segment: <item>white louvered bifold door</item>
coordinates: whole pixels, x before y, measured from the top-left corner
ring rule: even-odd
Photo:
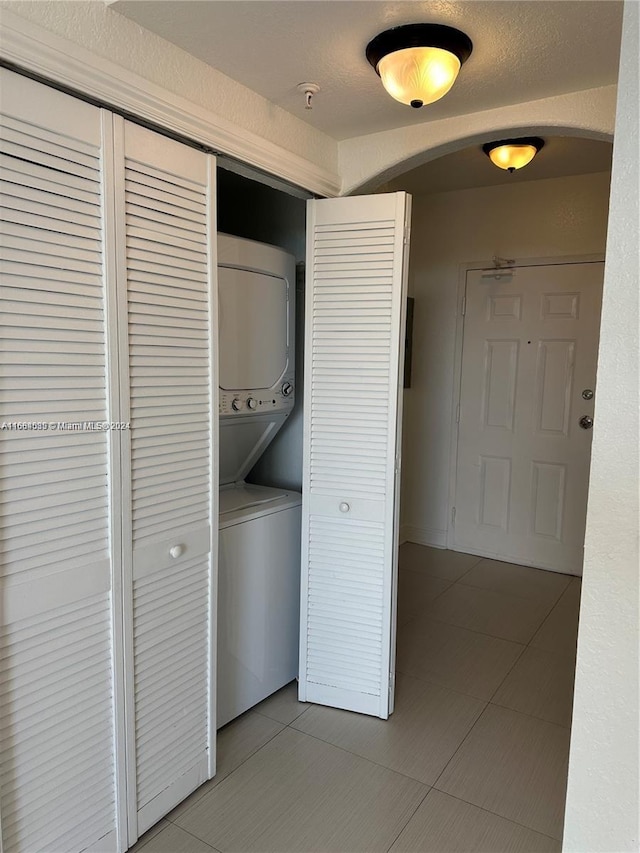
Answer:
[[[4,853],[64,853],[117,850],[117,806],[113,645],[117,622],[112,615],[112,599],[119,595],[112,579],[111,538],[117,539],[117,524],[112,529],[110,479],[118,436],[102,427],[115,416],[106,391],[109,365],[105,317],[109,309],[105,283],[108,264],[103,237],[109,226],[104,204],[105,151],[111,129],[109,113],[3,69],[0,73],[2,119],[0,154],[2,194],[1,255],[1,411],[0,524],[2,541],[0,655],[0,763],[2,846]]]
[[[214,157],[115,117],[116,159],[120,185],[117,215],[121,241],[118,273],[122,402],[131,424],[123,462],[127,496],[125,507],[125,633],[128,645],[128,764],[130,837],[132,841],[214,773],[215,730],[212,664],[215,608],[212,538],[217,520],[214,438],[217,421],[217,384],[212,357],[213,332],[216,328],[214,288],[215,264]]]
[[[410,198],[403,193],[310,201],[308,205],[305,363],[305,424],[303,494],[301,634],[300,641],[300,699],[385,717],[393,710],[399,463],[400,377],[403,360],[406,289],[406,263]]]

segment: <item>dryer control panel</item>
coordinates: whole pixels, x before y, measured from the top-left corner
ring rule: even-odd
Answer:
[[[219,416],[233,416],[288,411],[293,408],[295,400],[295,393],[293,379],[285,376],[278,386],[270,390],[261,389],[257,391],[245,390],[230,391],[220,388],[219,397]]]

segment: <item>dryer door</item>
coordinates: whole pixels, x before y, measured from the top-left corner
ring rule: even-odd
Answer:
[[[300,699],[386,718],[393,708],[395,657],[395,602],[396,598],[401,396],[404,341],[410,196],[397,194],[309,201],[308,210],[305,388],[300,665]]]
[[[270,388],[276,385],[288,367],[288,283],[284,278],[255,271],[225,267],[218,269],[220,351],[219,384],[224,390],[243,389],[249,390]]]

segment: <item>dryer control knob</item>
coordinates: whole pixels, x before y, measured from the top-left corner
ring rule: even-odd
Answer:
[[[284,382],[281,388],[281,391],[284,397],[287,397],[291,395],[293,391],[293,386],[291,382]]]
[[[231,406],[234,411],[240,411],[240,410],[242,406],[242,401],[238,398],[234,398],[232,401]]]
[[[251,410],[255,410],[257,407],[257,401],[253,398],[249,397],[247,400],[247,407]]]

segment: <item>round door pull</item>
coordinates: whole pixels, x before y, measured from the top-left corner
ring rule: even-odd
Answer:
[[[339,504],[339,508],[340,512],[345,513],[349,512],[350,510],[350,504],[344,501]]]
[[[175,545],[169,549],[169,553],[172,558],[177,559],[183,554],[185,549],[183,545]]]
[[[587,430],[592,428],[594,421],[591,416],[585,415],[580,418],[579,422],[580,428]]]
[[[592,389],[587,388],[583,390],[581,395],[583,399],[587,400],[591,400],[594,396],[594,393]]]

